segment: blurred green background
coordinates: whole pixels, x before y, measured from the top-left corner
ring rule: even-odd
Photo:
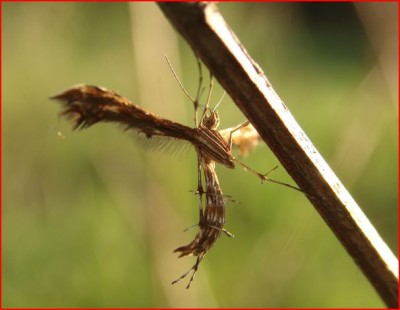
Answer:
[[[195,258],[177,258],[172,250],[191,241],[198,228],[183,233],[183,229],[197,222],[197,198],[189,191],[196,188],[196,157],[193,150],[180,153],[162,154],[145,150],[128,134],[109,124],[102,124],[81,132],[73,132],[69,123],[58,117],[60,106],[47,98],[73,85],[84,82],[103,86],[116,91],[152,112],[185,124],[193,125],[192,106],[184,97],[165,62],[164,55],[168,56],[189,92],[195,94],[198,78],[195,59],[187,44],[177,35],[154,3],[3,3],[3,98],[3,286],[3,307],[381,307],[385,305],[307,200],[298,192],[272,184],[262,184],[252,175],[239,168],[230,170],[220,166],[217,170],[224,193],[234,196],[241,204],[228,203],[226,228],[236,235],[233,239],[222,236],[203,262],[190,290],[185,290],[186,280],[174,285],[169,284],[193,265]],[[250,54],[261,66],[276,90],[315,145],[358,203],[393,251],[397,254],[397,93],[397,3],[339,3],[325,4],[279,3],[219,3],[219,9]],[[279,163],[264,144],[243,161],[260,171],[267,171]],[[242,123],[245,119],[227,96],[219,108],[223,128]],[[293,183],[281,167],[272,174],[275,179]],[[212,102],[217,101],[223,90],[216,88]]]

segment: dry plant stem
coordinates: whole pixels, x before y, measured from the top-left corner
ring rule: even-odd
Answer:
[[[218,11],[215,4],[200,2],[198,3],[157,3],[165,15],[190,45],[198,57],[202,60],[257,130],[260,135],[274,153],[291,176],[304,192],[308,193],[308,198],[370,281],[388,307],[398,307],[398,261],[354,200],[321,156],[297,123],[283,102],[276,93],[260,68],[250,57]]]

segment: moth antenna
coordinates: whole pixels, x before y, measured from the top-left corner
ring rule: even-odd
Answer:
[[[226,91],[223,91],[223,93],[220,99],[213,109],[212,108],[212,112],[215,112],[221,103],[226,94]]]
[[[204,90],[204,88],[202,88],[202,81],[203,81],[201,65],[200,61],[197,57],[197,61],[199,70],[199,85],[197,91],[196,98],[194,99],[192,98],[183,85],[183,84],[179,78],[167,56],[165,55],[166,60],[175,78],[179,84],[184,93],[189,99],[193,104],[195,112],[194,118],[195,126],[198,127],[197,110],[199,105],[199,101],[202,94]]]
[[[186,90],[174,69],[168,57],[165,54],[165,58],[169,66],[169,67],[173,74],[176,80],[180,86],[184,93],[189,99],[190,101],[194,103],[195,101]]]

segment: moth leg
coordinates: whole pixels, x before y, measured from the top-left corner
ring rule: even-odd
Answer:
[[[229,237],[231,238],[235,236],[227,230],[223,228],[219,228],[219,227],[213,225],[207,224],[207,226],[219,231],[223,232],[224,233]]]
[[[210,73],[210,81],[209,88],[207,96],[206,104],[205,106],[201,117],[200,124],[203,124],[206,116],[207,111],[209,111],[209,104],[213,87],[214,82],[213,81],[213,77],[211,71]]]
[[[197,257],[196,262],[187,272],[186,272],[180,277],[172,282],[171,284],[174,284],[178,282],[182,279],[186,277],[190,272],[193,272],[188,284],[186,287],[188,289],[193,281],[196,273],[198,269],[200,263],[203,258],[204,258],[205,254],[201,254]]]
[[[277,166],[275,167],[265,174],[260,173],[251,168],[235,158],[235,162],[239,163],[244,169],[245,171],[249,171],[256,175],[262,182],[266,182],[266,181],[288,187],[301,192],[307,195],[308,196],[303,190],[295,186],[291,185],[290,184],[275,180],[268,177],[268,174],[277,168],[279,167]]]
[[[228,140],[228,144],[230,148],[231,150],[232,148],[232,137],[233,133],[239,130],[248,125],[249,125],[250,122],[248,121],[245,122],[239,125],[235,128],[230,131]]]
[[[199,106],[199,102],[201,95],[204,90],[203,86],[202,88],[203,81],[202,68],[201,63],[199,57],[196,57],[198,68],[199,74],[198,87],[195,99],[193,102],[194,106],[194,117],[196,129],[198,127],[199,123],[198,124],[197,111]]]

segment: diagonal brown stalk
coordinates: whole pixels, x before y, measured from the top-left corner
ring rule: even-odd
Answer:
[[[260,67],[251,57],[218,10],[214,3],[204,2],[160,3],[158,5],[170,22],[190,45],[195,53],[209,69],[251,123],[297,184],[308,194],[307,196],[319,214],[366,276],[388,306],[394,308],[398,308],[398,283],[399,279],[398,260],[344,186],[306,135],[273,87]]]

